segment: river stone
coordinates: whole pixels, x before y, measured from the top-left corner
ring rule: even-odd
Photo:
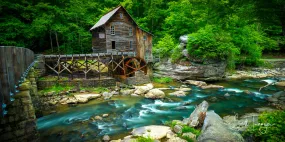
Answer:
[[[186,80],[185,83],[188,84],[198,86],[205,86],[208,84],[206,82],[193,80]]]
[[[173,137],[169,139],[165,142],[187,142],[187,141],[178,137]]]
[[[98,98],[102,95],[98,94],[77,94],[79,95],[74,95],[74,96],[78,101],[80,103],[86,103],[90,100],[93,99]]]
[[[184,128],[180,125],[176,125],[173,127],[173,131],[178,134],[182,133],[182,128]]]
[[[212,84],[205,86],[201,86],[202,89],[216,89],[225,88],[223,86],[217,85],[213,85]]]
[[[171,131],[171,128],[167,126],[157,125],[152,125],[148,126],[145,126],[133,129],[131,133],[132,133],[133,136],[142,136],[147,138],[148,137],[153,138],[151,139],[156,139],[158,140],[163,138],[166,137],[167,133]]]
[[[245,90],[242,92],[248,95],[252,94],[249,90]]]
[[[179,88],[179,91],[182,91],[187,92],[193,90],[190,88]]]
[[[223,121],[219,115],[218,115],[213,111],[208,111],[202,128],[202,132],[201,134],[198,138],[198,142],[207,142],[211,141],[220,142],[244,142],[244,140],[242,136],[239,133],[232,130],[228,128],[228,126],[223,123]]]
[[[184,91],[176,91],[174,92],[169,94],[169,95],[174,96],[181,97],[185,97],[186,96]]]
[[[25,82],[19,85],[18,90],[22,91],[29,90],[31,87],[31,82],[29,81],[25,81]]]
[[[277,110],[269,107],[262,107],[260,108],[255,108],[256,111],[260,113],[265,112],[270,112],[275,111]]]
[[[100,116],[95,116],[95,118],[94,116],[95,120],[100,120],[104,119]]]
[[[189,118],[188,124],[190,125],[188,126],[195,127],[202,124],[204,121],[208,107],[209,107],[209,105],[207,101],[204,101],[200,104],[199,104],[191,114]]]
[[[227,93],[223,96],[228,97],[231,95],[228,93]]]
[[[128,90],[123,89],[121,91],[120,89],[120,94],[125,95],[132,95],[130,94],[134,93],[135,90],[133,89],[126,89]]]
[[[109,114],[103,114],[103,115],[101,116],[105,118],[109,116]]]
[[[112,96],[112,94],[108,92],[103,92],[102,96],[103,96],[105,100],[110,99]]]
[[[145,98],[158,99],[164,98],[165,97],[165,93],[162,91],[158,89],[151,89],[153,90],[149,90],[147,94],[145,94]]]
[[[166,138],[168,138],[169,139],[174,137],[177,136],[176,134],[171,131],[169,131],[168,133],[167,131]]]
[[[276,85],[281,87],[285,87],[285,81],[283,81],[275,83]]]
[[[146,93],[146,92],[150,90],[151,89],[147,86],[139,86],[135,87],[137,88],[134,93],[140,95],[142,95]]]
[[[110,137],[108,135],[104,135],[103,137],[103,141],[107,142],[110,141]]]

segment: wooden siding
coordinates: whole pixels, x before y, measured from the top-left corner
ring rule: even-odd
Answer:
[[[96,29],[92,31],[92,46],[93,52],[97,52],[96,53],[100,52],[104,52],[108,51],[106,49],[106,35],[105,30],[102,26],[101,28]],[[99,38],[99,34],[103,34],[105,35],[104,38]]]
[[[0,110],[2,114],[2,105],[3,103],[8,104],[10,103],[10,92],[14,94],[15,94],[15,85],[18,85],[18,82],[21,78],[21,76],[32,62],[33,62],[34,58],[34,53],[30,50],[26,48],[0,46],[0,87],[1,85],[0,92]]]
[[[137,45],[138,45],[137,48],[137,56],[143,59],[145,59],[145,57],[150,58],[152,58],[152,35],[151,35],[148,33],[144,31],[139,28],[136,28],[136,33],[137,37],[136,35]],[[146,39],[144,39],[144,36],[146,36]]]
[[[128,52],[135,51],[136,46],[136,38],[135,31],[136,27],[135,24],[129,15],[121,8],[116,13],[109,21],[105,26],[106,32],[106,46],[107,50],[113,49],[112,48],[112,41],[115,41],[116,49],[118,51],[124,51]],[[111,26],[115,26],[115,35],[111,35],[110,28]],[[132,27],[133,33],[132,31],[133,35],[131,37],[129,34],[129,28]],[[123,14],[123,18],[121,20],[120,16],[120,12],[121,13]],[[130,41],[132,41],[132,50],[130,47]]]

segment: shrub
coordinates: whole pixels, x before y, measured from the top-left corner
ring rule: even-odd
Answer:
[[[172,55],[171,53],[171,58],[172,62],[175,62],[182,58],[182,48],[180,46],[176,46],[173,50]]]
[[[173,79],[169,77],[155,77],[151,80],[153,80],[153,82],[158,83],[168,83],[173,82]]]
[[[285,141],[285,111],[275,111],[273,112],[266,112],[260,115],[258,121],[260,123],[256,124],[251,124],[244,133],[243,135],[246,136],[252,136],[257,140],[255,141],[259,141],[278,142]]]
[[[176,46],[176,45],[172,36],[167,34],[159,41],[158,42],[158,43],[154,45],[153,50],[154,55],[159,55],[161,58],[166,57],[170,57],[172,53],[172,51]]]

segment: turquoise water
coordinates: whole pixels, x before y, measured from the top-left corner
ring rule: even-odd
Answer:
[[[225,89],[214,90],[212,89],[203,90],[194,86],[188,86],[192,88],[186,97],[176,98],[178,97],[169,97],[169,99],[157,100],[153,100],[141,98],[125,97],[120,96],[112,98],[112,100],[104,101],[99,102],[95,100],[85,104],[69,107],[57,113],[42,117],[38,119],[37,124],[41,137],[41,141],[95,141],[102,138],[102,136],[106,134],[110,135],[112,139],[117,139],[127,135],[134,128],[147,125],[156,124],[161,124],[167,121],[177,119],[181,120],[189,116],[196,106],[204,100],[207,100],[210,104],[209,110],[213,110],[221,116],[237,114],[241,115],[247,112],[254,112],[254,108],[268,106],[265,98],[282,89],[274,86],[270,86],[258,92],[259,88],[267,84],[266,82],[277,81],[274,79],[248,79],[246,80],[237,80],[218,82],[213,84],[224,85]],[[110,116],[100,121],[95,121],[89,120],[90,117],[104,114],[108,113]],[[242,92],[245,90],[249,90],[253,94],[251,96]],[[227,93],[231,94],[228,98],[223,95]]]

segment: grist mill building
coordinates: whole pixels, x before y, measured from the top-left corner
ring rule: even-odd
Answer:
[[[152,34],[142,29],[138,25],[124,7],[118,6],[100,18],[100,20],[89,30],[92,34],[92,48],[94,53],[98,53],[131,52],[135,52],[137,57],[143,59],[147,59],[152,58]]]

